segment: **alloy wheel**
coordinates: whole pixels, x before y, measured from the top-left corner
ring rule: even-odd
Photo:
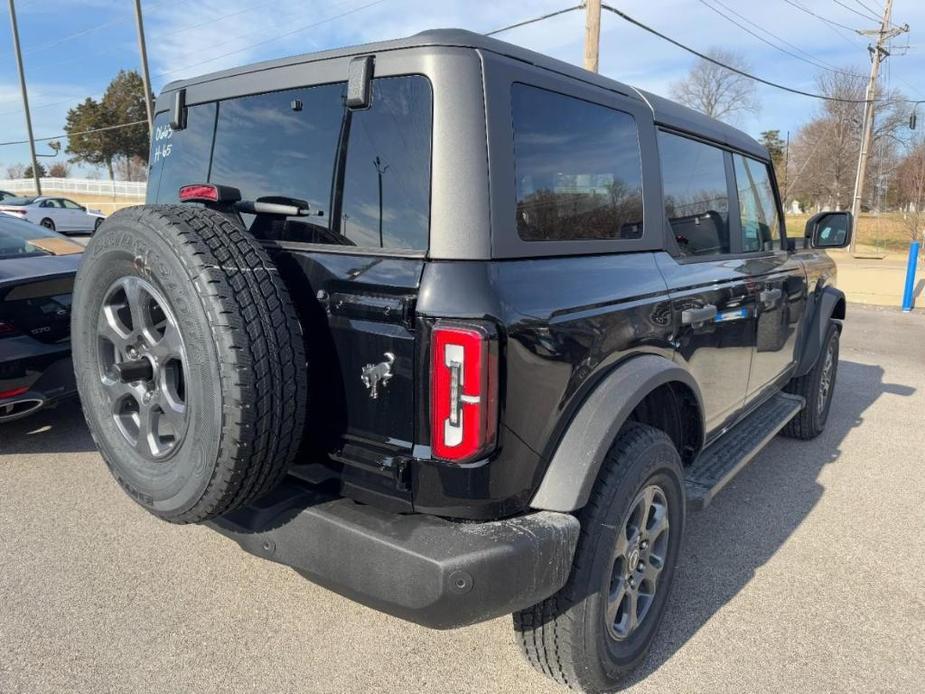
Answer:
[[[114,282],[106,292],[97,327],[100,380],[108,402],[112,419],[127,443],[146,459],[159,460],[169,457],[181,444],[187,429],[189,410],[186,400],[186,349],[175,317],[164,297],[149,282],[134,276],[126,276]]]
[[[658,485],[649,485],[638,494],[631,505],[629,513],[618,531],[614,552],[605,617],[609,635],[620,642],[632,635],[644,621],[651,610],[658,587],[659,577],[665,566],[669,545],[669,524],[667,495]]]

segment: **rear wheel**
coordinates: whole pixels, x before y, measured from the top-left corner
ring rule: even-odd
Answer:
[[[91,432],[115,478],[133,499],[160,518],[176,523],[199,522],[224,514],[269,491],[282,478],[300,443],[305,417],[307,381],[302,335],[287,290],[262,247],[251,235],[214,211],[178,206],[135,207],[114,214],[90,240],[75,283],[72,320],[72,347],[79,392]]]
[[[54,231],[57,230],[55,226],[54,221],[49,218],[45,218],[41,220],[40,225],[47,229]]]
[[[514,615],[514,627],[524,654],[535,669],[570,687],[591,692],[609,691],[645,657],[663,615],[682,538],[685,513],[681,459],[667,434],[650,426],[633,423],[625,427],[611,449],[587,506],[580,511],[581,532],[570,579],[557,595]]]
[[[802,396],[806,402],[804,407],[785,427],[781,433],[785,436],[805,440],[815,438],[824,430],[832,401],[838,368],[840,335],[838,325],[830,320],[821,352],[813,368],[805,375],[791,380],[784,389],[787,392]]]

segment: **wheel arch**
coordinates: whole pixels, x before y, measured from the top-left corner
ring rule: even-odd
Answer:
[[[844,292],[834,287],[827,287],[819,294],[815,304],[815,309],[810,315],[804,327],[804,335],[797,367],[794,373],[795,377],[803,376],[812,369],[822,349],[825,339],[828,324],[831,319],[844,320],[846,316],[846,300]]]
[[[571,420],[551,457],[541,483],[531,501],[531,508],[568,512],[582,508],[587,502],[606,455],[623,426],[629,421],[637,421],[664,430],[675,442],[685,462],[693,460],[702,445],[704,430],[702,399],[699,388],[691,375],[679,365],[663,357],[652,355],[640,355],[624,362],[603,379],[587,397]]]

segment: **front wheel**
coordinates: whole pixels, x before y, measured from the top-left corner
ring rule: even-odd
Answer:
[[[683,535],[685,508],[681,459],[670,438],[662,431],[646,425],[632,423],[625,427],[609,452],[588,504],[580,512],[581,532],[569,581],[555,596],[514,615],[514,627],[526,658],[536,669],[563,684],[588,692],[610,691],[642,661],[648,651],[664,612]]]
[[[800,377],[792,379],[785,388],[786,392],[802,396],[806,402],[804,407],[785,427],[781,432],[784,436],[804,440],[809,440],[821,434],[825,427],[832,401],[838,366],[840,333],[838,324],[830,320],[821,352],[810,372]]]

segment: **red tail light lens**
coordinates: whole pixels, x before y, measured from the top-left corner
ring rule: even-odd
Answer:
[[[184,186],[179,189],[179,200],[182,202],[217,202],[219,199],[219,191],[217,186],[202,184],[196,184],[194,185],[188,185]]]
[[[20,387],[4,391],[0,391],[0,400],[3,400],[11,398],[17,397],[26,393],[30,390],[28,387],[22,386],[24,387]]]
[[[7,337],[19,334],[19,330],[11,323],[1,320],[0,321],[0,338]]]
[[[498,389],[498,361],[491,334],[484,326],[438,322],[433,330],[431,345],[431,445],[434,457],[456,463],[467,462],[478,458],[493,450],[496,441]]]

